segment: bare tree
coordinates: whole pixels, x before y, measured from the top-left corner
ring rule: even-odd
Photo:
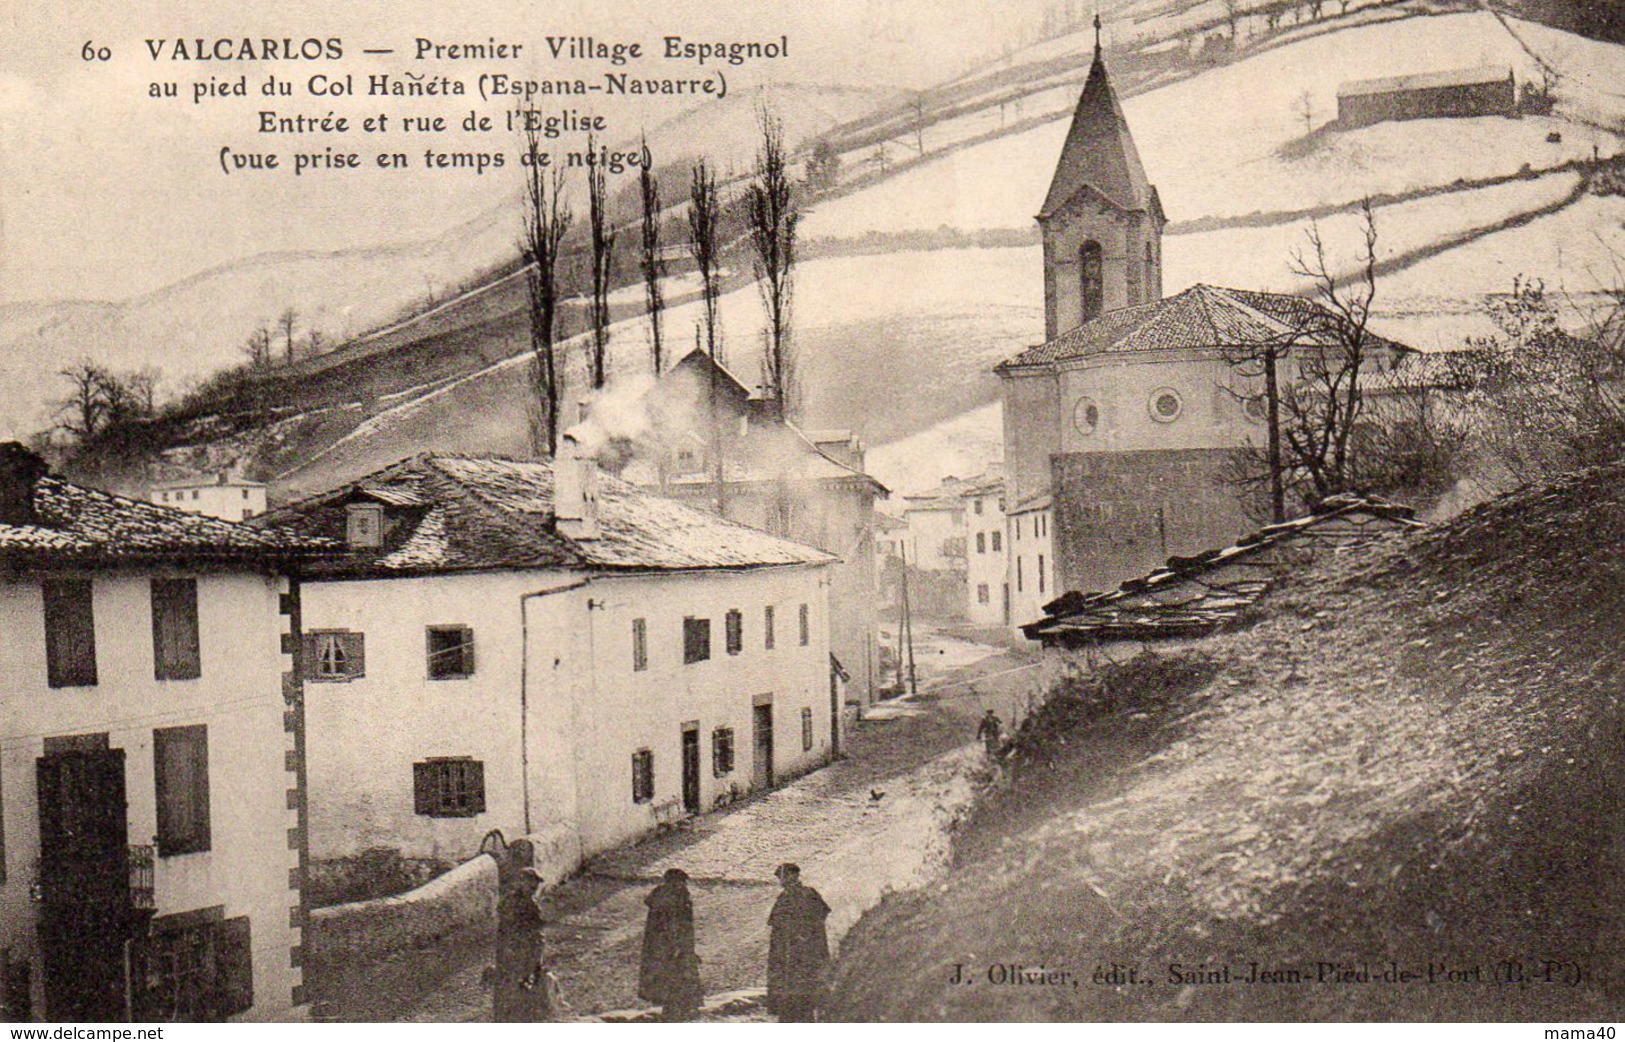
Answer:
[[[662,322],[664,307],[662,283],[665,274],[661,251],[661,201],[658,180],[649,162],[646,138],[642,146],[646,161],[640,169],[641,231],[641,273],[644,280],[646,311],[650,327],[653,373],[658,376],[663,366]]]
[[[755,179],[746,192],[746,213],[752,247],[754,272],[766,313],[765,346],[763,368],[765,382],[786,417],[793,417],[797,411],[795,358],[791,342],[791,313],[797,227],[800,215],[787,164],[782,121],[763,108],[758,114],[762,138],[757,156]]]
[[[271,366],[272,333],[269,327],[261,325],[250,334],[243,348],[243,352],[248,358],[250,368],[256,371],[263,371]]]
[[[912,96],[910,106],[913,114],[912,127],[914,131],[916,152],[923,157],[924,152],[923,141],[923,132],[925,125],[926,96],[924,91],[915,91]]]
[[[72,365],[59,371],[58,375],[68,381],[70,391],[55,403],[57,410],[57,427],[82,443],[92,438],[102,430],[108,420],[109,403],[107,393],[110,377],[106,369],[88,358],[84,358]]]
[[[532,454],[541,457],[554,455],[558,447],[560,390],[554,348],[558,296],[558,272],[562,244],[573,216],[563,198],[564,176],[561,169],[544,166],[539,132],[527,118],[524,134],[525,160],[521,165],[524,175],[524,221],[520,247],[525,266],[532,355],[530,370],[529,429]]]
[[[691,168],[690,203],[688,214],[689,250],[695,262],[701,282],[704,332],[707,350],[720,365],[723,361],[722,342],[718,321],[717,305],[719,293],[719,236],[720,202],[715,174],[702,158]]]
[[[1315,112],[1312,93],[1306,89],[1297,98],[1294,111],[1304,123],[1306,136],[1312,134],[1314,129],[1314,118]]]
[[[319,329],[313,328],[307,332],[305,340],[305,347],[307,355],[314,356],[322,354],[326,346],[325,334]]]
[[[277,323],[284,339],[287,363],[292,363],[295,359],[295,331],[298,316],[296,310],[290,306],[284,310],[278,318]]]
[[[605,167],[594,161],[588,167],[589,218],[591,253],[591,308],[592,342],[589,362],[590,380],[594,390],[603,388],[607,380],[607,355],[610,336],[610,311],[608,301],[614,270],[616,232],[609,217]],[[589,134],[588,155],[597,155],[597,146],[594,137]]]

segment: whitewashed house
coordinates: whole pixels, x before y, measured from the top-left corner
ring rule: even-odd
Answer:
[[[470,856],[489,830],[540,837],[539,856],[553,873],[668,822],[825,763],[834,748],[840,698],[831,675],[828,599],[834,556],[730,522],[598,473],[586,459],[544,463],[424,454],[273,514],[266,521],[344,540],[349,550],[308,575],[303,598],[309,718],[313,857],[334,873],[361,851],[384,847],[410,859],[447,861]]]
[[[192,513],[198,513],[233,521],[243,521],[265,513],[267,506],[267,487],[264,483],[233,479],[223,473],[214,481],[197,480],[177,482],[156,486],[147,494],[150,502]]]
[[[1008,515],[1008,571],[1004,580],[1010,596],[1010,612],[1007,621],[1017,636],[1023,636],[1022,627],[1043,615],[1043,607],[1060,594],[1054,584],[1054,554],[1050,528],[1052,517],[1050,496],[1046,492],[1014,505]]]
[[[304,821],[302,716],[293,658],[297,596],[285,575],[305,542],[86,489],[48,475],[39,457],[15,443],[0,446],[0,607],[6,635],[0,649],[8,689],[0,707],[0,989],[7,1020],[287,1020],[300,1014]]]

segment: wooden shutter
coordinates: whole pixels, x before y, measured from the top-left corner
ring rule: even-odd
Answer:
[[[345,674],[353,678],[365,677],[364,634],[347,632],[336,635],[346,655]]]
[[[211,850],[207,725],[154,730],[154,759],[159,855],[166,856]]]
[[[436,772],[431,764],[426,762],[413,763],[413,793],[414,813],[420,815],[434,815],[438,809]]]
[[[93,604],[93,589],[91,580],[48,580],[42,584],[48,676],[48,684],[52,687],[88,686],[97,684],[96,655]]]
[[[151,581],[151,597],[156,680],[197,679],[201,674],[197,588],[196,579],[155,579]]]
[[[464,626],[461,635],[462,642],[463,673],[468,676],[473,676],[475,672],[475,643],[473,630]]]
[[[229,1016],[248,1011],[254,1004],[254,988],[250,917],[243,916],[225,920],[219,924],[216,936],[216,965],[217,1011],[221,1016]]]
[[[483,761],[468,761],[464,767],[466,792],[468,791],[467,814],[478,814],[486,812],[485,787]]]

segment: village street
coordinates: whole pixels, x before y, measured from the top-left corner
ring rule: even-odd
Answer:
[[[689,873],[702,975],[708,996],[765,986],[768,914],[777,890],[772,871],[782,861],[795,861],[833,908],[829,924],[832,944],[886,891],[915,885],[947,856],[942,818],[965,810],[984,759],[974,729],[983,709],[993,707],[1008,724],[1019,714],[1039,674],[1032,659],[995,647],[924,631],[916,639],[919,697],[876,705],[849,732],[845,758],[743,806],[702,817],[675,831],[600,857],[548,897],[547,959],[575,1018],[642,1008],[635,994],[646,894],[667,868],[680,867]],[[490,992],[480,979],[491,958],[488,939],[476,936],[421,952],[404,953],[386,965],[352,967],[346,977],[317,985],[342,1020],[477,1021],[490,1019]]]

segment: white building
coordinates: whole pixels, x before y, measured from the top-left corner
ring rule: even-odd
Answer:
[[[337,872],[345,859],[370,848],[390,848],[411,859],[451,860],[472,855],[489,829],[535,837],[547,870],[566,873],[587,856],[826,762],[838,746],[838,695],[831,676],[828,596],[835,557],[642,491],[574,459],[553,464],[421,455],[274,514],[267,522],[346,540],[350,553],[325,565],[304,587],[313,857]]]
[[[6,622],[0,657],[9,684],[0,712],[0,998],[9,1020],[273,1020],[294,1018],[303,1002],[300,960],[304,847],[301,711],[292,653],[297,596],[284,577],[297,545],[285,537],[90,490],[48,476],[39,458],[15,443],[0,446],[0,617]]]
[[[223,473],[218,480],[173,483],[154,487],[147,496],[150,502],[192,513],[197,513],[233,521],[246,520],[265,513],[267,506],[267,486],[262,483],[228,479]]]
[[[1060,594],[1054,583],[1054,558],[1050,531],[1051,517],[1051,502],[1048,494],[1041,494],[1011,507],[1008,517],[1008,534],[1009,558],[1006,580],[1010,596],[1010,614],[1007,621],[1019,636],[1021,627],[1043,616],[1043,606]]]
[[[987,626],[1003,626],[1009,623],[1009,592],[1006,588],[1007,559],[1004,485],[1001,478],[991,475],[967,484],[963,491],[966,550],[966,616],[972,624]]]

